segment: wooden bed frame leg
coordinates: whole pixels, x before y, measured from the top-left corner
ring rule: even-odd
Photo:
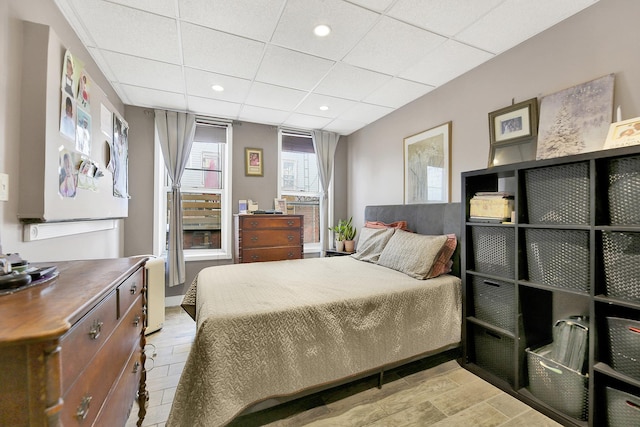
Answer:
[[[383,384],[384,372],[382,369],[379,374],[378,381],[378,389],[381,389]]]

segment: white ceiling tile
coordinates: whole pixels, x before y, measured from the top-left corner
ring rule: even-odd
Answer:
[[[363,100],[367,103],[394,108],[398,108],[412,101],[434,89],[434,87],[398,78],[394,78],[385,84]]]
[[[394,75],[407,68],[416,62],[426,53],[445,41],[443,37],[387,17],[384,17],[378,22],[373,30],[367,34],[349,54],[344,58],[344,62],[383,73]]]
[[[379,14],[340,0],[327,0],[323,1],[288,1],[273,36],[272,43],[325,58],[337,60],[341,59],[373,25],[378,18]],[[319,24],[325,24],[330,26],[332,30],[331,34],[326,37],[319,38],[313,34],[313,28]]]
[[[365,126],[368,123],[351,121],[347,120],[337,119],[326,125],[323,129],[328,131],[335,132],[341,135],[348,135]]]
[[[564,19],[593,4],[595,0],[568,0],[564,1],[544,0],[535,1],[521,0],[507,0],[491,12],[457,35],[456,39],[497,54],[502,52],[518,44],[536,34],[554,25]]]
[[[337,117],[348,109],[356,105],[356,102],[348,100],[312,93],[306,97],[302,103],[296,108],[295,112],[303,114],[333,118]],[[320,110],[320,106],[327,106],[328,110]]]
[[[176,17],[176,7],[175,0],[108,0],[114,3],[118,3],[129,7],[147,11],[153,13],[170,17]]]
[[[103,52],[99,49],[92,47],[86,47],[98,67],[109,81],[113,82],[117,80],[116,75],[111,68],[111,64],[107,61],[103,55]]]
[[[127,97],[132,105],[154,108],[162,108],[181,111],[186,111],[187,107],[184,94],[157,90],[122,84],[120,84],[121,90],[126,93]]]
[[[480,1],[458,0],[398,0],[389,11],[390,16],[446,36],[453,36],[484,15],[504,0],[486,0]]]
[[[329,60],[279,47],[271,45],[267,48],[263,59],[256,76],[257,81],[304,90],[311,90],[327,73],[336,62]]]
[[[366,8],[379,12],[383,12],[396,0],[348,0],[352,3],[354,3]]]
[[[439,86],[456,77],[474,68],[480,64],[494,57],[494,55],[482,50],[477,49],[452,40],[449,40],[431,52],[415,65],[399,74],[401,77],[434,86]]]
[[[282,124],[284,125],[296,128],[309,129],[321,129],[332,121],[328,118],[320,117],[294,113]]]
[[[239,120],[258,123],[263,123],[277,125],[281,124],[289,117],[291,113],[272,109],[244,105],[241,110],[238,116]]]
[[[74,7],[78,15],[80,15],[86,30],[97,47],[103,50],[109,50],[161,61],[179,64],[181,59],[179,52],[179,45],[176,20],[111,3],[95,0],[73,0]]]
[[[364,103],[359,103],[341,115],[341,119],[360,122],[369,123],[373,122],[386,115],[392,112],[395,109]]]
[[[189,21],[203,26],[246,37],[261,41],[268,41],[272,36],[285,0],[244,0],[222,1],[200,0],[179,0],[180,16],[183,20]]]
[[[259,107],[268,108],[272,108],[283,111],[290,111],[294,109],[306,95],[307,92],[267,84],[254,82],[247,97],[246,104]]]
[[[108,51],[102,51],[101,53],[110,66],[117,81],[125,84],[145,87],[173,92],[184,92],[185,89],[181,66],[175,65]]]
[[[343,63],[338,63],[324,79],[320,83],[315,90],[317,93],[350,99],[359,101],[391,79],[391,76],[356,67]]]
[[[242,78],[254,78],[259,62],[264,50],[264,43],[259,42],[198,26],[186,23],[181,24],[184,64],[191,67]]]
[[[225,75],[208,72],[185,67],[185,74],[187,93],[189,95],[238,103],[243,103],[247,95],[252,81],[245,79],[241,79]],[[217,92],[212,89],[212,85],[220,85],[225,89],[221,92]]]
[[[192,96],[188,96],[188,111],[205,115],[209,115],[217,117],[235,119],[240,111],[241,104]]]

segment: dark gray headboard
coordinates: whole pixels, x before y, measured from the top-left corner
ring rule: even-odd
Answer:
[[[445,204],[418,204],[366,206],[364,215],[366,221],[381,221],[387,223],[402,220],[407,221],[409,230],[422,234],[430,235],[447,234],[455,234],[458,239],[458,246],[453,256],[453,263],[452,274],[460,277],[460,241],[462,220],[461,207],[461,203],[447,203]]]

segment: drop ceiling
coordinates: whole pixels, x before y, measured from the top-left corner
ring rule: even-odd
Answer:
[[[124,104],[143,107],[185,111],[221,118],[304,129],[324,129],[347,135],[369,124],[598,1],[592,0],[184,0],[54,0]],[[313,27],[325,23],[333,31],[323,39],[313,34]],[[222,86],[224,91],[213,91],[212,85]]]

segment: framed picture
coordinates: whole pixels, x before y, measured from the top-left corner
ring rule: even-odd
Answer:
[[[245,176],[263,176],[263,150],[256,148],[245,148]]]
[[[277,211],[281,212],[284,214],[288,213],[287,212],[287,206],[286,199],[281,199],[275,198],[274,201],[274,207],[275,211]]]
[[[537,135],[537,124],[538,117],[537,98],[533,98],[526,101],[506,107],[496,111],[489,113],[490,142],[492,145],[496,144],[517,142]]]
[[[610,149],[640,144],[640,117],[635,118],[610,124],[609,130],[604,147],[604,149]]]
[[[541,98],[540,107],[539,133],[537,147],[536,160],[566,156],[601,150],[606,139],[613,115],[614,74],[610,74],[603,77],[548,95]]]
[[[450,199],[451,139],[452,122],[448,122],[404,139],[404,204],[429,203],[448,203]]]

